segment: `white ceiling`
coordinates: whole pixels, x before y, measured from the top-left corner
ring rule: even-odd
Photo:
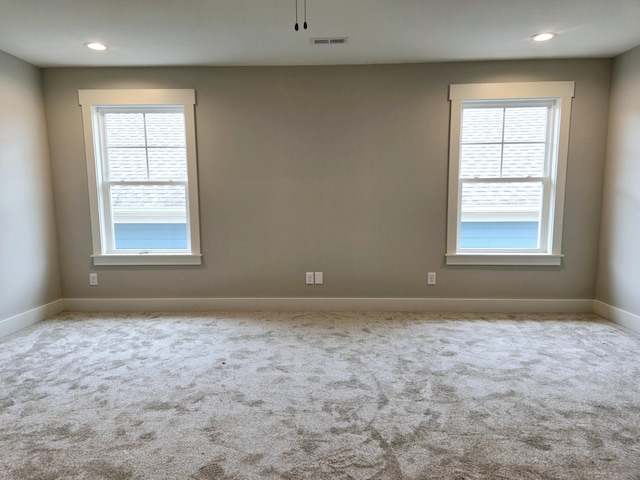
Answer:
[[[612,57],[640,44],[640,0],[307,0],[308,31],[302,28],[304,0],[298,0],[300,31],[295,32],[295,0],[0,0],[0,49],[40,67],[67,66],[255,65],[303,65],[403,63],[468,60],[583,57]],[[350,37],[347,45],[311,46],[310,37]],[[545,44],[532,43],[529,36],[540,31],[556,31],[559,37]],[[112,48],[100,53],[89,51],[83,44],[92,40],[105,42]]]

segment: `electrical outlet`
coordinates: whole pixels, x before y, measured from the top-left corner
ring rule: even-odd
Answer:
[[[427,280],[427,284],[430,285],[436,285],[436,272],[428,272]]]
[[[97,273],[90,273],[89,276],[89,285],[92,286],[97,286],[98,284],[98,277]]]
[[[323,272],[315,272],[314,275],[314,283],[317,285],[322,285],[323,283]]]
[[[314,283],[314,272],[306,272],[306,284],[309,285],[313,285]]]

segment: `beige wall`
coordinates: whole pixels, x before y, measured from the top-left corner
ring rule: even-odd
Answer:
[[[635,315],[640,315],[640,46],[616,58],[613,67],[608,152],[602,217],[601,248],[598,275],[597,299],[610,305],[619,308]]]
[[[59,299],[61,295],[52,189],[40,71],[34,67],[0,51],[0,321]]]
[[[153,297],[327,297],[560,298],[590,299],[594,297],[606,137],[611,60],[571,60],[328,67],[110,69],[45,69],[44,86],[56,196],[64,298]],[[576,80],[571,133],[564,238],[565,263],[561,268],[525,267],[444,267],[449,114],[448,87],[450,83]],[[112,267],[99,269],[100,286],[89,288],[91,237],[81,116],[76,90],[87,88],[195,88],[197,92],[197,122],[203,267]],[[304,286],[304,271],[324,271],[325,286]],[[438,285],[427,288],[426,271],[438,272]]]

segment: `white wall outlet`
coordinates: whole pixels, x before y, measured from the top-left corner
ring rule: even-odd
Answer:
[[[98,277],[97,273],[90,273],[89,276],[89,285],[92,286],[97,286],[98,284]]]
[[[314,272],[306,272],[306,284],[309,285],[313,285],[314,283]]]
[[[436,272],[428,272],[427,279],[427,284],[430,285],[436,285]]]
[[[317,285],[322,285],[323,283],[323,272],[315,272],[314,275],[314,283]]]

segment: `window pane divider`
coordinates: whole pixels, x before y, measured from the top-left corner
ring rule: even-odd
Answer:
[[[459,180],[463,183],[523,183],[544,182],[546,179],[546,177],[471,177],[467,178],[462,178]]]
[[[461,145],[467,146],[472,145],[479,145],[483,146],[488,145],[536,145],[536,144],[540,145],[544,145],[548,142],[544,141],[503,141],[499,142],[461,142]],[[136,148],[142,148],[141,146]]]
[[[114,145],[108,145],[109,150],[116,149],[141,149],[139,150],[149,149],[153,150],[156,149],[184,149],[186,145],[182,144],[177,144],[175,145],[160,145],[156,146],[152,145],[147,146],[133,145],[130,146],[126,145],[112,146]],[[542,143],[541,141],[537,143]]]
[[[104,184],[111,186],[173,186],[185,186],[189,183],[186,181],[160,181],[146,180],[144,181],[105,181]]]

